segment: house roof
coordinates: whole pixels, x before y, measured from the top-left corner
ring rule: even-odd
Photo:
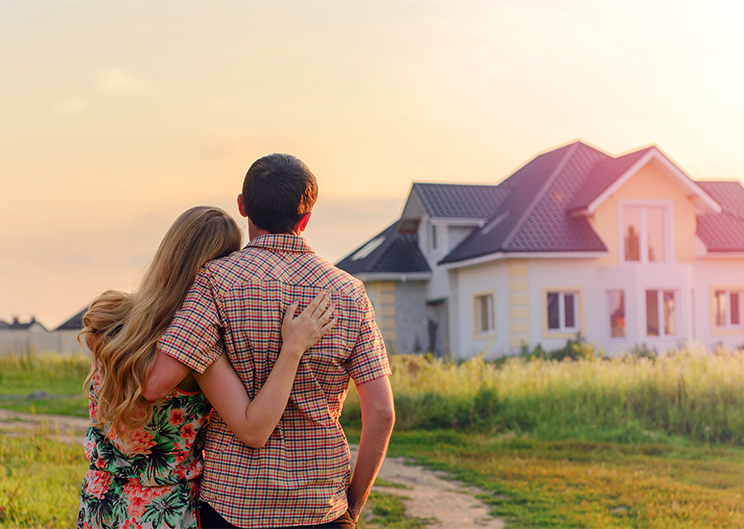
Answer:
[[[508,194],[508,186],[496,185],[475,185],[414,183],[412,191],[417,193],[429,216],[437,218],[487,219],[498,209]]]
[[[86,307],[66,321],[59,325],[55,330],[80,330],[84,328],[83,321],[83,315],[87,312],[88,308]]]
[[[3,320],[0,320],[0,330],[10,329],[11,327],[11,325]]]
[[[418,245],[418,236],[414,234],[401,234],[396,231],[397,222],[396,222],[374,237],[337,264],[337,267],[353,275],[366,274],[404,274],[431,273],[430,268]]]
[[[482,228],[475,231],[443,259],[439,264],[452,263],[500,252],[603,252],[608,250],[584,217],[572,217],[566,214],[566,206],[582,187],[587,177],[596,164],[609,158],[606,154],[582,142],[575,142],[560,148],[539,155],[515,172],[500,185],[509,185],[509,191],[501,206]]]
[[[744,188],[739,181],[698,181],[697,184],[705,190],[722,208],[722,213],[716,214],[697,215],[697,234],[709,252],[744,252]]]
[[[17,317],[14,317],[13,322],[9,325],[8,329],[13,330],[26,330],[30,328],[35,325],[39,325],[41,327],[46,330],[46,328],[32,316],[30,320],[25,323],[21,323]]]
[[[414,207],[411,199],[415,196],[431,218],[478,219],[478,227],[443,258],[438,264],[458,263],[494,254],[537,253],[564,253],[593,255],[607,252],[607,248],[589,223],[587,216],[647,163],[653,162],[666,171],[687,194],[695,200],[698,213],[698,235],[711,252],[744,252],[744,188],[738,182],[694,181],[655,146],[644,148],[615,158],[581,141],[577,141],[536,156],[498,185],[458,185],[414,183],[404,215],[411,203],[410,218],[422,214],[419,206]],[[370,263],[380,266],[385,261],[378,258],[392,243],[392,239],[383,242],[376,238],[378,246],[364,258],[353,262],[353,255],[343,261],[346,270],[355,274]],[[391,226],[379,236],[392,237],[395,226]],[[425,259],[416,245],[416,256],[425,265]],[[406,239],[411,249],[413,239]]]

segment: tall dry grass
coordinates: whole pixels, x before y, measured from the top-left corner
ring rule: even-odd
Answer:
[[[458,363],[419,356],[393,356],[391,382],[395,396],[398,430],[445,428],[530,432],[542,438],[580,438],[613,441],[640,441],[667,436],[723,443],[744,444],[744,352],[719,349],[712,353],[700,348],[686,347],[655,358],[629,355],[612,359],[585,358],[558,362],[544,359],[511,358],[500,364],[486,361],[481,357]],[[360,419],[358,395],[351,389],[342,420],[354,422]]]

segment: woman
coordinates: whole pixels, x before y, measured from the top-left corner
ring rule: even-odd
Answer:
[[[90,414],[93,424],[85,436],[85,453],[91,464],[83,482],[77,528],[196,528],[197,482],[203,467],[201,449],[211,404],[240,440],[259,449],[272,433],[285,408],[301,356],[335,324],[328,296],[321,294],[295,319],[296,303],[289,305],[282,326],[282,350],[270,376],[254,400],[250,402],[243,385],[224,354],[201,375],[188,375],[169,396],[155,404],[142,398],[142,386],[154,362],[157,342],[183,301],[201,266],[210,260],[222,257],[239,249],[241,237],[236,222],[219,208],[197,207],[184,212],[168,230],[137,291],[133,295],[109,290],[94,301],[83,319],[85,327],[80,335],[92,351],[92,369],[86,383],[90,401]]]

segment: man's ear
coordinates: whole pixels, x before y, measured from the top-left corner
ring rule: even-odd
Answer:
[[[246,217],[248,216],[245,210],[244,204],[242,198],[242,194],[239,194],[237,197],[238,209],[241,216]]]
[[[311,213],[312,212],[307,212],[309,213],[305,213],[299,222],[297,226],[297,230],[298,234],[304,231],[306,228],[310,219]]]

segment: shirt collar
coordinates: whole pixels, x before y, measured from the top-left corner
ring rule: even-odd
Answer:
[[[281,252],[304,253],[315,253],[313,250],[302,237],[289,234],[267,234],[258,236],[251,240],[245,247],[246,249],[254,247],[267,249],[273,251]]]

